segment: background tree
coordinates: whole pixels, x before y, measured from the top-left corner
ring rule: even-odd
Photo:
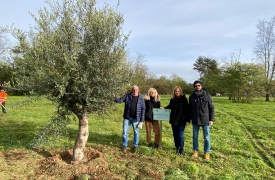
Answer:
[[[156,79],[154,84],[153,87],[156,88],[159,94],[172,94],[173,90],[172,88],[171,90],[171,81],[165,76],[161,76],[157,79]]]
[[[257,64],[250,64],[238,62],[234,62],[236,63],[227,63],[221,68],[223,69],[222,80],[220,84],[223,88],[224,91],[228,93],[228,95],[233,102],[246,102],[251,103],[253,99],[255,96],[259,96],[262,90],[263,84],[263,73],[264,71],[262,66]]]
[[[0,85],[5,86],[6,86],[6,84],[10,82],[13,76],[14,70],[13,66],[11,65],[14,65],[8,62],[4,62],[0,61]]]
[[[266,101],[269,101],[269,95],[271,88],[271,83],[274,77],[275,65],[275,33],[274,35],[275,27],[275,15],[270,21],[262,20],[259,21],[257,25],[258,32],[257,33],[256,43],[257,43],[255,48],[254,49],[254,53],[256,54],[257,60],[258,60],[262,63],[263,63],[265,71],[265,83]]]
[[[5,28],[0,27],[0,85],[5,87],[7,83],[9,83],[11,80],[13,75],[14,69],[13,63],[11,62],[10,55],[10,40],[5,36],[5,32],[2,30]]]
[[[170,91],[174,89],[174,87],[179,86],[181,87],[185,94],[186,93],[190,93],[189,91],[189,87],[187,82],[182,78],[176,75],[177,74],[172,74],[170,77],[171,85],[171,89]]]
[[[58,1],[47,1],[49,8],[39,9],[37,18],[32,14],[37,25],[28,32],[24,32],[17,29],[13,29],[12,33],[19,43],[13,50],[16,54],[15,61],[17,72],[16,81],[19,87],[23,88],[39,96],[45,95],[57,105],[57,112],[60,118],[65,118],[68,114],[72,113],[78,118],[79,124],[78,133],[73,150],[73,161],[78,161],[82,159],[84,155],[83,150],[84,149],[89,135],[88,122],[88,115],[91,113],[103,113],[114,105],[112,94],[118,92],[129,84],[129,75],[127,70],[128,66],[126,61],[127,55],[125,48],[128,35],[123,34],[122,27],[124,20],[122,14],[116,11],[117,7],[111,7],[107,5],[100,9],[95,7],[96,0],[63,0],[62,2]]]
[[[211,94],[216,93],[218,85],[218,83],[217,83],[220,76],[220,69],[218,68],[218,64],[216,60],[208,57],[200,56],[199,56],[195,63],[193,65],[193,69],[198,71],[198,72],[200,76],[200,81],[201,79],[204,85],[204,89],[205,87]]]
[[[129,61],[130,63],[130,73],[132,77],[132,83],[138,85],[139,89],[140,92],[144,94],[145,92],[146,94],[149,88],[150,88],[150,84],[147,83],[147,79],[151,76],[149,72],[148,68],[145,64],[146,60],[144,55],[138,53],[136,57],[131,57]]]
[[[6,54],[7,54],[9,46],[10,46],[10,42],[8,38],[4,35],[4,31],[1,30],[4,29],[0,27],[0,61],[4,61],[6,59],[2,59],[5,57],[2,57]]]

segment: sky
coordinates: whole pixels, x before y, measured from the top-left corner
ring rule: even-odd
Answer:
[[[275,0],[120,0],[118,11],[123,14],[124,19],[123,32],[126,33],[131,32],[127,47],[131,56],[137,56],[139,53],[145,57],[145,63],[149,69],[150,73],[154,74],[158,77],[163,76],[169,77],[174,74],[183,78],[186,82],[191,83],[199,77],[199,73],[193,70],[193,65],[199,56],[203,56],[213,58],[219,62],[230,61],[232,53],[241,51],[240,61],[249,62],[254,58],[253,49],[256,45],[256,38],[258,30],[256,26],[259,21],[264,19],[268,21],[275,16]],[[0,26],[9,26],[14,24],[14,27],[27,30],[34,25],[34,21],[29,13],[37,14],[38,10],[47,4],[43,0],[0,0]],[[113,6],[117,5],[117,0],[97,0],[97,6],[102,8],[105,3]]]

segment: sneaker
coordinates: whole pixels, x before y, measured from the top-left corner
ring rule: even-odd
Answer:
[[[193,158],[198,158],[198,151],[194,150],[193,154],[192,155]]]
[[[154,144],[150,143],[149,142],[148,147],[152,147],[153,145]]]
[[[206,152],[205,154],[204,152],[204,159],[206,160],[210,160],[210,154]]]
[[[159,144],[155,143],[154,144],[154,148],[159,148]]]
[[[125,153],[127,148],[127,146],[123,146],[122,150],[121,151]]]

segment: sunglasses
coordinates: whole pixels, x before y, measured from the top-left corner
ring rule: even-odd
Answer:
[[[200,87],[202,85],[196,85],[193,87]]]

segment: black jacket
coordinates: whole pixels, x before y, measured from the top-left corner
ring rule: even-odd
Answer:
[[[145,107],[146,105],[145,114],[145,120],[151,120],[152,122],[153,118],[153,108],[160,108],[160,101],[158,101],[156,102],[154,98],[149,98],[151,99],[145,99]]]
[[[170,109],[171,111],[170,115],[170,119],[169,123],[173,125],[185,125],[187,121],[188,123],[190,120],[190,114],[189,107],[187,99],[185,95],[184,95],[174,99],[172,98],[171,97],[170,102],[169,105],[164,109]]]
[[[214,115],[215,115],[214,111],[214,107],[211,95],[205,90],[203,89],[201,93],[202,94],[198,94],[194,91],[189,97],[189,107],[190,105],[192,123],[194,124],[201,125],[208,125],[209,123],[209,121],[214,121]]]

